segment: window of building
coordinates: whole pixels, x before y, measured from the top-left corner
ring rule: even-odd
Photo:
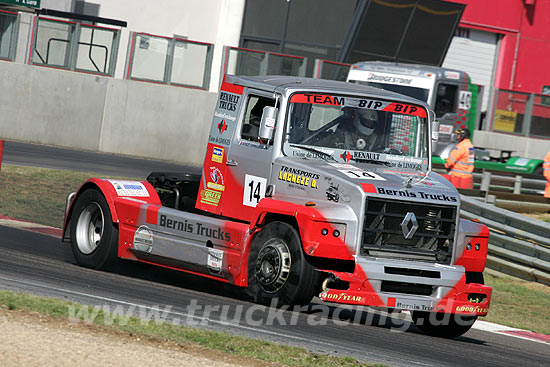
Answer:
[[[71,21],[41,17],[37,19],[33,39],[31,64],[46,66],[112,76],[114,72],[114,67],[118,50],[120,30]]]
[[[17,40],[18,18],[18,14],[13,12],[4,11],[0,11],[0,59],[13,61],[15,58],[15,53]]]
[[[133,33],[131,43],[128,67],[126,75],[126,79],[156,82],[181,86],[194,87],[204,89],[208,89],[213,53],[213,44],[187,40],[176,37],[172,38],[141,33]]]

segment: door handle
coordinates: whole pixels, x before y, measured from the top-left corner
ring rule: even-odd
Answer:
[[[226,165],[231,166],[237,166],[238,164],[239,163],[233,160],[227,160],[226,163]]]

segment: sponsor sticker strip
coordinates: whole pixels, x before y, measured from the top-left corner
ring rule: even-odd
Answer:
[[[300,93],[292,95],[290,102],[293,103],[318,104],[347,107],[356,107],[397,113],[416,116],[426,118],[427,116],[425,109],[421,107],[403,103],[390,102],[372,99],[351,98],[349,97],[325,95],[321,94],[313,94]]]

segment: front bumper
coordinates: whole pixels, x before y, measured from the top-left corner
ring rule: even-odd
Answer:
[[[487,314],[490,302],[492,288],[479,283],[466,283],[466,275],[463,266],[448,266],[433,264],[392,261],[373,259],[359,259],[356,265],[354,273],[332,272],[333,276],[340,281],[349,283],[348,289],[325,289],[319,296],[323,301],[336,303],[369,306],[400,310],[420,311],[482,316]],[[425,293],[426,288],[429,294],[417,294],[419,288]],[[390,274],[387,269],[403,269],[403,272],[393,270]],[[388,291],[388,284],[393,285],[394,291]],[[399,285],[399,290],[395,291],[395,284]],[[428,272],[431,277],[425,277]]]

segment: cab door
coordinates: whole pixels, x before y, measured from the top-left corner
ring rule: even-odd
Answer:
[[[243,110],[243,114],[227,154],[225,184],[225,191],[223,195],[221,214],[228,217],[246,221],[250,221],[256,206],[265,195],[271,173],[274,151],[272,142],[264,142],[259,139],[259,126],[264,106],[275,106],[273,95],[265,92],[249,89],[245,95],[245,104]]]

